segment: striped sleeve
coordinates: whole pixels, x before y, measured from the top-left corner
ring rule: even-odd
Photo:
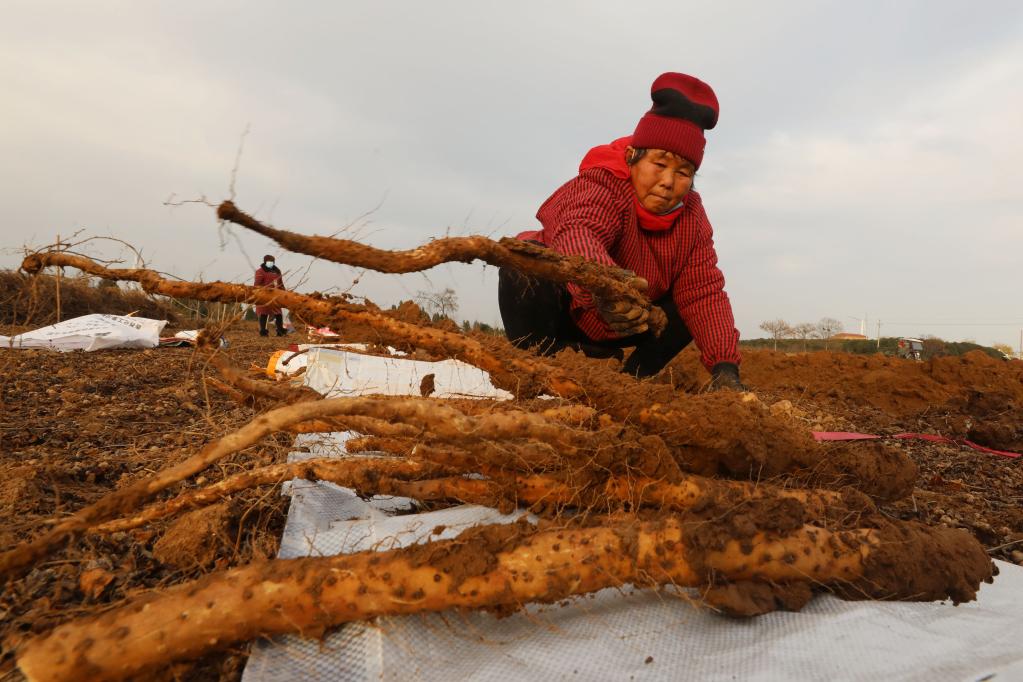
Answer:
[[[608,252],[615,242],[622,228],[622,210],[621,191],[615,187],[616,179],[608,171],[593,170],[583,172],[556,192],[557,204],[542,206],[538,217],[544,225],[545,242],[554,250],[565,255],[579,255],[589,260],[611,266],[617,265]],[[592,339],[601,340],[619,337],[606,324],[597,311],[591,294],[585,289],[570,282],[567,286],[571,299],[570,312],[578,327]]]
[[[733,313],[729,298],[724,289],[724,277],[717,265],[717,256],[714,248],[712,228],[704,210],[700,205],[697,220],[698,237],[686,263],[678,275],[672,288],[674,300],[680,314],[686,322],[701,353],[701,361],[709,369],[721,362],[740,363],[741,357],[738,347],[739,333],[735,327]]]

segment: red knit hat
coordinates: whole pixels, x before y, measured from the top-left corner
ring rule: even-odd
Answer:
[[[652,109],[642,117],[633,136],[632,147],[661,149],[675,153],[689,160],[698,168],[702,161],[706,141],[703,132],[716,126],[719,110],[718,100],[710,86],[697,78],[685,74],[669,72],[658,77],[651,86]]]

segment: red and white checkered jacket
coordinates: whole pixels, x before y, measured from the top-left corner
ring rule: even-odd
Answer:
[[[738,333],[713,244],[712,229],[698,193],[692,191],[685,197],[683,209],[673,225],[667,230],[645,230],[639,226],[631,180],[617,176],[605,168],[588,168],[560,188],[540,207],[537,216],[544,229],[520,234],[519,239],[534,239],[562,254],[583,256],[590,260],[631,270],[649,282],[647,294],[653,301],[670,292],[681,316],[688,326],[701,353],[701,360],[708,369],[721,361],[739,364]],[[572,317],[580,329],[593,341],[618,338],[600,317],[589,291],[569,283]]]

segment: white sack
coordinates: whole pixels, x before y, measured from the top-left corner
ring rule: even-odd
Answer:
[[[159,344],[160,333],[168,321],[134,317],[100,314],[93,314],[75,318],[12,337],[0,336],[0,346],[10,348],[45,348],[63,352],[75,350],[90,351],[117,348],[156,348]]]
[[[426,375],[433,374],[435,390],[432,397],[443,398],[473,397],[509,399],[513,396],[507,391],[494,387],[487,372],[458,360],[446,360],[433,362],[365,355],[326,347],[313,347],[308,352],[308,368],[303,383],[327,397],[376,394],[391,395],[418,395],[421,382]]]

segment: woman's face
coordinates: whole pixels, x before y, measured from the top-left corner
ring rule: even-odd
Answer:
[[[665,213],[675,208],[692,187],[695,168],[691,162],[671,152],[650,148],[638,161],[630,166],[631,180],[639,201],[646,209],[657,214]],[[628,159],[635,150],[627,146],[626,153]]]

